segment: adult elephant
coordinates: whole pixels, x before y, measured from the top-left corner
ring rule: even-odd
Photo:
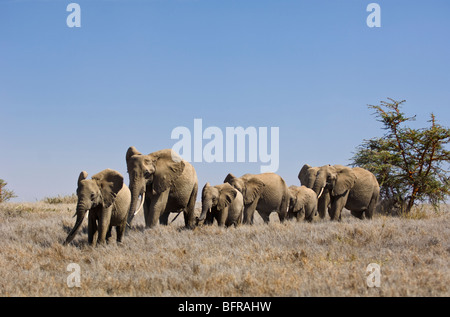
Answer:
[[[143,205],[145,222],[147,228],[154,227],[158,221],[163,225],[167,225],[170,212],[184,212],[185,227],[194,229],[195,223],[194,211],[198,188],[198,181],[196,172],[194,168],[189,162],[182,160],[178,154],[170,149],[166,149],[154,152],[147,155],[142,155],[133,145],[127,150],[126,157],[127,167],[130,181],[129,185],[131,192],[131,202],[128,217],[128,223],[130,226],[133,218],[140,210]],[[142,196],[140,207],[136,210],[140,196]]]
[[[364,216],[370,220],[376,207],[380,191],[379,185],[375,176],[369,171],[358,167],[352,168],[340,165],[325,165],[318,169],[312,188],[319,197],[327,189],[330,197],[329,213],[332,220],[341,220],[341,213],[343,208],[350,210],[352,215],[363,220]]]
[[[228,183],[242,193],[244,201],[244,209],[243,224],[253,224],[253,216],[256,209],[266,224],[269,222],[270,213],[277,212],[281,223],[285,220],[290,196],[288,188],[282,177],[274,173],[250,174],[246,174],[240,177],[239,178],[230,173],[223,182]]]
[[[122,242],[123,235],[126,227],[126,221],[131,199],[130,192],[123,180],[123,176],[118,172],[110,169],[106,169],[92,176],[92,179],[87,179],[87,172],[84,171],[79,174],[77,192],[78,200],[76,210],[77,219],[73,228],[68,235],[64,243],[65,245],[70,243],[74,238],[84,219],[87,212],[89,210],[88,223],[88,240],[89,244],[94,245],[97,243],[101,244],[107,241],[111,235],[111,229],[115,225],[117,234],[116,238],[117,242]],[[98,239],[94,238],[98,235]]]
[[[313,167],[307,164],[305,164],[300,171],[298,175],[298,179],[300,180],[301,185],[305,186],[312,189],[316,180],[318,171],[319,171],[320,167]],[[330,202],[330,194],[328,188],[324,187],[322,191],[318,195],[318,203],[317,207],[319,216],[322,219],[324,219],[327,213]]]

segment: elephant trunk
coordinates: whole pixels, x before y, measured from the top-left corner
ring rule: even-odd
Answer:
[[[131,225],[131,223],[134,217],[139,211],[142,208],[145,197],[145,195],[144,184],[139,184],[141,185],[136,184],[136,181],[130,181],[131,200],[130,207],[127,220],[128,225]],[[142,198],[141,203],[138,209],[136,210],[137,205],[138,207],[138,202],[139,198],[142,194]]]
[[[202,212],[200,216],[200,217],[197,218],[197,225],[200,221],[204,221],[208,212],[211,212],[212,204],[211,202],[202,202]]]
[[[319,175],[316,179],[312,188],[313,190],[316,194],[319,199],[322,194],[323,193],[325,186],[326,188],[326,178],[324,177],[319,177]]]
[[[78,231],[81,226],[82,223],[88,210],[88,209],[80,205],[77,205],[77,209],[76,213],[77,217],[76,222],[73,228],[69,233],[64,243],[64,245],[66,245],[70,243],[74,238]]]

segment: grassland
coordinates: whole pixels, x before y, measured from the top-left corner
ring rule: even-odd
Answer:
[[[75,207],[74,203],[59,203],[38,202],[34,203],[0,203],[0,296],[450,296],[450,208],[445,204],[438,213],[422,205],[408,217],[389,217],[378,215],[370,221],[361,221],[350,216],[348,212],[344,213],[342,222],[319,221],[315,223],[279,222],[276,215],[272,215],[270,224],[265,226],[258,217],[255,225],[224,229],[215,226],[200,227],[191,231],[181,229],[183,222],[182,216],[169,226],[161,226],[145,231],[142,213],[137,218],[134,229],[130,230],[122,245],[110,244],[93,248],[87,245],[87,221],[71,245],[63,247],[62,243],[74,222],[72,217]],[[368,263],[378,263],[381,268],[381,287],[369,288],[366,283]],[[69,288],[66,283],[69,273],[66,269],[69,263],[79,263],[81,270],[81,287]]]

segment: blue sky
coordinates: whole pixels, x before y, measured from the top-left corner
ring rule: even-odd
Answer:
[[[354,150],[365,139],[381,135],[383,131],[366,104],[377,104],[388,97],[407,100],[404,110],[409,114],[417,114],[417,126],[424,126],[432,111],[443,126],[450,126],[450,2],[444,0],[422,1],[377,1],[381,8],[381,28],[369,28],[366,24],[368,1],[356,0],[331,1],[257,0],[180,0],[74,1],[81,6],[81,28],[68,28],[66,7],[72,1],[56,0],[38,1],[0,0],[0,176],[17,195],[16,201],[33,201],[49,196],[75,193],[78,174],[84,169],[91,175],[106,168],[119,170],[128,182],[125,163],[126,149],[133,144],[144,154],[173,146],[177,141],[170,138],[173,129],[181,125],[193,129],[194,118],[202,118],[203,128],[215,126],[225,131],[225,127],[280,127],[279,173],[289,185],[298,184],[297,173],[303,165],[348,164]],[[239,175],[247,172],[258,173],[261,163],[194,163],[198,175],[200,188],[208,181],[212,184],[221,183],[229,171]]]

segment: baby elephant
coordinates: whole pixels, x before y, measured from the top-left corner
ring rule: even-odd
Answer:
[[[212,224],[215,218],[217,221],[219,226],[229,226],[234,225],[236,226],[241,223],[244,208],[243,197],[241,193],[228,183],[212,186],[208,183],[206,183],[202,191],[202,212],[199,218],[197,218],[197,225],[201,220],[206,224]]]
[[[117,238],[117,242],[121,242],[123,237],[127,222],[127,216],[131,200],[130,190],[123,181],[123,177],[119,172],[110,169],[106,169],[92,176],[92,179],[87,179],[87,172],[84,171],[79,174],[77,192],[78,200],[76,210],[77,219],[75,225],[68,235],[65,241],[65,245],[71,242],[74,238],[81,225],[86,214],[89,210],[88,223],[88,243],[94,246],[96,242],[103,243],[110,238],[112,226],[116,226]],[[94,238],[98,235],[98,239]]]
[[[288,213],[288,217],[291,218],[296,217],[298,221],[304,216],[304,219],[308,221],[312,221],[313,217],[317,215],[318,205],[318,199],[316,193],[311,189],[305,186],[290,186],[289,189],[290,197]]]

